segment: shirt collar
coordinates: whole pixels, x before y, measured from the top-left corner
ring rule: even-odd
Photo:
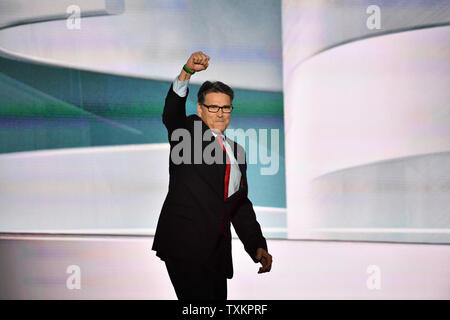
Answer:
[[[211,131],[215,138],[216,137],[218,137],[216,136],[220,134],[218,134],[212,130]],[[221,136],[223,141],[227,141],[225,140],[225,136],[223,133],[219,135]]]

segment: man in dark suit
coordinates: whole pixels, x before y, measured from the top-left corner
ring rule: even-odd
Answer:
[[[191,55],[178,77],[174,81],[167,94],[163,114],[163,122],[167,129],[170,145],[169,174],[170,172],[169,189],[160,214],[152,248],[160,258],[164,260],[178,299],[204,299],[227,300],[227,279],[231,279],[233,275],[230,222],[232,224],[246,251],[254,262],[263,264],[257,273],[270,272],[273,258],[267,251],[267,245],[258,222],[251,202],[248,198],[248,187],[246,173],[245,151],[242,146],[223,135],[230,121],[234,91],[222,82],[204,82],[198,93],[197,115],[186,116],[186,100],[189,92],[188,83],[192,74],[207,69],[210,57],[201,52],[196,52]]]

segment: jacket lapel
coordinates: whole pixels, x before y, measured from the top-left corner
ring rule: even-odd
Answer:
[[[233,151],[234,158],[235,158],[238,163],[242,177],[242,178],[246,179],[244,178],[245,174],[245,163],[240,163],[239,160],[241,156],[243,157],[246,155],[244,154],[241,155],[239,151],[240,151],[238,147],[237,149],[236,142],[226,137],[226,140],[230,146]],[[244,160],[245,162],[245,157]]]
[[[219,197],[223,200],[224,192],[224,183],[225,171],[226,167],[225,163],[219,164],[214,163],[210,164],[203,163],[194,165],[200,175],[211,187]],[[193,121],[200,121],[202,124],[202,154],[205,149],[210,143],[216,143],[220,146],[218,142],[205,123],[201,119],[200,117],[196,116]],[[206,138],[203,141],[203,135]],[[198,139],[196,136],[194,139]],[[203,154],[202,157],[203,160]]]
[[[220,198],[223,199],[224,193],[224,183],[226,167],[226,160],[224,152],[223,154],[223,160],[222,164],[208,164],[204,163],[196,165],[194,165],[200,175],[211,187]],[[211,143],[216,143],[221,151],[220,145],[211,132],[208,127],[196,114],[193,121],[200,121],[202,125],[202,152]],[[239,153],[239,149],[236,145],[236,142],[226,137],[226,141],[233,151],[234,158],[238,161],[241,156],[246,156]],[[245,163],[238,163],[242,176],[243,186],[246,186]],[[203,135],[206,138],[203,141]]]

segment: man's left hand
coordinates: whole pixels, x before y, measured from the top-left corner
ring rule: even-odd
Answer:
[[[266,250],[262,248],[258,248],[257,251],[256,258],[262,265],[262,267],[260,267],[258,273],[263,273],[268,272],[271,270],[272,262],[272,257]]]

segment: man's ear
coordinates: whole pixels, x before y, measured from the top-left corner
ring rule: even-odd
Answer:
[[[197,111],[200,118],[202,118],[202,111],[201,106],[198,102],[197,105]]]

